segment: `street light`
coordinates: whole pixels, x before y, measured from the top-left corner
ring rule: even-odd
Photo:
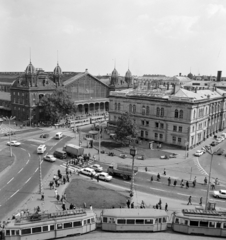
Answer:
[[[130,154],[132,157],[132,172],[131,187],[131,199],[134,195],[134,158],[137,153],[137,151],[134,145],[131,149],[130,147]]]
[[[15,116],[12,116],[8,117],[3,117],[3,120],[5,120],[9,122],[9,130],[10,128],[10,121],[15,119]],[[10,130],[9,135],[9,141],[10,145],[9,143],[10,152],[10,156],[12,157],[12,153],[11,138],[11,133],[12,133]]]
[[[39,194],[42,194],[43,190],[42,179],[42,173],[41,166],[42,160],[40,155],[39,158]]]

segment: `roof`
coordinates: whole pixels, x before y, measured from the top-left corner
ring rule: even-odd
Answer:
[[[173,78],[169,80],[176,79],[178,80],[182,83],[186,83],[192,81],[189,77],[185,76],[173,76],[175,77],[171,77]]]
[[[0,92],[0,100],[11,101],[11,94],[8,92]]]
[[[104,209],[103,212],[103,216],[109,216],[119,218],[145,218],[151,218],[168,216],[166,212],[162,210],[152,209],[140,209],[142,208],[134,209],[119,208],[116,208],[112,209]]]

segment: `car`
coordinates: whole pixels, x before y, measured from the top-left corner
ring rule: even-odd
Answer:
[[[79,172],[85,175],[91,176],[91,175],[95,176],[96,174],[95,170],[91,168],[87,168],[89,167],[80,169],[80,171]]]
[[[11,135],[15,135],[15,132],[11,131],[9,132],[7,132],[3,135],[7,136]]]
[[[222,138],[218,137],[216,140],[217,143],[221,143],[223,141]]]
[[[203,150],[197,150],[194,154],[194,156],[199,156],[203,155],[204,151],[203,153]]]
[[[216,151],[216,155],[222,155],[224,152],[225,151],[221,148],[220,148]]]
[[[121,154],[118,156],[124,159],[128,156],[125,154]]]
[[[213,196],[216,198],[222,198],[226,199],[226,190],[220,190],[218,191],[213,191]]]
[[[10,146],[20,146],[21,144],[22,143],[12,140],[14,141],[7,142],[7,145]]]
[[[97,177],[95,178],[99,177],[99,179],[104,181],[108,181],[108,182],[112,180],[112,175],[111,177],[108,173],[104,172],[100,172],[102,173],[97,173],[95,177]]]
[[[97,172],[102,172],[103,170],[103,166],[102,168],[99,164],[96,164],[89,166]]]
[[[45,155],[43,159],[46,161],[53,162],[57,161],[56,160],[56,158],[52,155],[46,155],[46,157]]]
[[[45,152],[47,148],[46,149],[46,145],[43,144],[43,145],[38,146],[37,151],[38,155],[40,152],[41,154]]]
[[[217,144],[216,140],[215,142],[214,140],[210,145],[212,146],[216,146]]]
[[[41,133],[40,138],[43,138],[44,134],[42,134]]]
[[[45,134],[44,133],[43,138],[48,138],[49,136],[49,134]]]

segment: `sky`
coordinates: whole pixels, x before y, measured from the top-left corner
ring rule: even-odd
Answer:
[[[129,67],[133,75],[141,76],[145,74],[163,74],[167,76],[172,76],[180,74],[187,75],[190,71],[196,75],[216,75],[218,70],[222,70],[222,75],[226,77],[226,0],[221,0],[0,0],[0,72],[11,71],[24,71],[29,63],[31,57],[32,64],[37,68],[42,68],[46,71],[53,71],[58,61],[63,71],[83,72],[86,68],[93,75],[111,74],[115,66],[120,75],[124,76]]]

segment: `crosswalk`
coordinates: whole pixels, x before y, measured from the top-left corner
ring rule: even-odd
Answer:
[[[0,126],[0,134],[3,134],[10,131],[15,131],[15,128],[9,128],[8,125],[3,124],[1,125]]]
[[[73,172],[75,172],[82,167],[79,166],[75,166],[77,165],[71,166],[73,165],[69,165],[68,168],[70,170]],[[65,162],[60,165],[61,167],[66,169],[67,167],[67,163]],[[89,160],[87,165],[89,165],[93,163],[93,160]]]
[[[198,158],[196,157],[194,158],[193,159],[194,163],[198,169],[202,174],[207,176],[209,174],[204,170],[206,169],[203,169],[199,162]]]

